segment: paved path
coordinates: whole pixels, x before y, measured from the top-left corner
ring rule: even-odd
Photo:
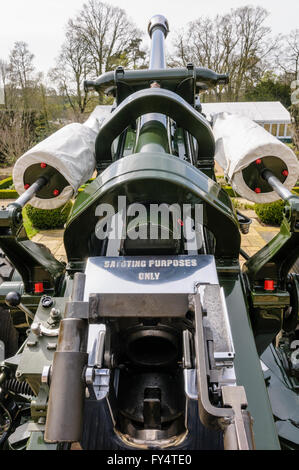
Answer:
[[[54,256],[60,261],[67,261],[65,250],[63,242],[63,236],[64,230],[48,230],[44,231],[41,231],[36,235],[32,238],[32,241],[46,245],[51,251]]]
[[[256,213],[252,210],[243,210],[242,213],[243,213],[252,219],[252,223],[250,227],[249,233],[246,235],[241,234],[241,245],[244,250],[251,256],[261,249],[265,244],[272,240],[272,239],[279,231],[279,227],[274,227],[262,225],[258,220]]]

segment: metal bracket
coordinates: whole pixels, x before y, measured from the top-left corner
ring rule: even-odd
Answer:
[[[242,409],[244,409],[248,406],[247,401],[245,390],[243,386],[238,386],[234,387],[226,386],[222,388],[223,406],[229,406],[233,409],[234,413],[234,422],[235,428],[238,444],[239,449],[244,450],[249,450],[249,445],[246,433],[245,425],[242,413]]]
[[[204,332],[203,315],[199,293],[194,295],[190,296],[190,310],[194,311],[195,319],[195,336],[196,372],[197,376],[198,400],[199,413],[202,423],[206,426],[213,429],[222,429],[224,433],[225,450],[247,450],[254,446],[247,436],[252,434],[251,428],[248,433],[244,432],[245,426],[250,428],[251,422],[250,418],[245,424],[245,418],[242,412],[242,407],[247,406],[246,394],[243,387],[227,386],[221,387],[224,406],[231,406],[231,408],[219,408],[213,405],[210,400],[208,382],[207,376],[208,372],[206,363],[207,353],[205,345],[206,340]],[[231,393],[225,389],[234,389]],[[223,398],[223,391],[226,392]],[[237,434],[237,439],[234,438]]]
[[[110,369],[100,369],[88,367],[86,370],[86,374],[85,377],[91,397],[97,400],[102,400],[107,397],[109,392],[110,376]]]
[[[40,417],[45,418],[47,413],[47,405],[49,392],[49,388],[47,384],[43,383],[42,383],[39,390],[38,396],[34,398],[31,402],[31,415],[34,420],[38,421]]]
[[[96,340],[95,338],[92,349],[89,355],[88,366],[85,373],[85,380],[89,390],[91,397],[97,400],[101,400],[107,397],[109,392],[110,376],[110,369],[106,369],[102,368],[104,360],[104,350],[106,333],[106,329],[100,329],[97,334]]]

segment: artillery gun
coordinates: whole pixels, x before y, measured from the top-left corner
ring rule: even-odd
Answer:
[[[298,257],[299,199],[287,187],[288,178],[298,177],[298,165],[289,154],[284,160],[274,153],[251,156],[239,171],[244,185],[257,195],[275,194],[285,200],[284,218],[279,234],[251,258],[240,247],[240,231],[247,232],[250,220],[235,210],[229,197],[216,181],[213,163],[226,134],[215,139],[212,125],[202,113],[198,97],[203,90],[228,82],[228,76],[188,64],[186,68],[166,69],[164,41],[168,33],[168,21],[159,14],[151,19],[149,29],[152,45],[149,69],[126,71],[121,67],[85,84],[86,88],[114,96],[114,106],[97,108],[86,124],[67,126],[19,159],[14,170],[15,183],[22,195],[0,213],[0,246],[13,268],[0,287],[3,361],[0,378],[1,446],[5,449],[70,449],[73,443],[79,443],[83,449],[169,449],[173,450],[230,449],[238,450],[296,448],[299,442],[298,415],[298,308],[299,294],[298,275],[291,271]],[[62,206],[97,167],[97,177],[76,199],[63,234],[68,263],[59,262],[46,247],[28,240],[22,223],[22,209],[26,203],[45,208]],[[239,259],[240,255],[247,259],[241,270]]]

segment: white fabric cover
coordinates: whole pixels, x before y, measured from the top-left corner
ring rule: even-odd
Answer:
[[[216,142],[216,148],[215,159],[223,169],[225,175],[230,181],[233,189],[241,196],[256,203],[267,203],[276,201],[280,198],[274,191],[257,194],[247,186],[243,178],[242,170],[259,158],[270,156],[278,157],[285,162],[289,173],[284,184],[290,191],[296,183],[299,173],[299,166],[297,158],[293,151],[283,143],[259,125],[248,118],[240,115],[225,113],[226,112],[213,115],[213,131]]]
[[[96,107],[84,124],[84,126],[91,128],[93,130],[98,133],[105,119],[111,114],[112,110],[112,106],[108,106],[102,105]]]
[[[36,197],[29,202],[34,207],[42,209],[54,209],[62,206],[76,193],[79,187],[92,177],[95,167],[95,141],[99,130],[104,120],[111,111],[111,106],[97,106],[86,122],[85,124],[73,123],[65,126],[35,146],[18,159],[14,167],[13,174],[13,180],[17,192],[21,194],[25,191],[24,186],[24,174],[27,168],[34,164],[38,164],[43,162],[57,169],[65,178],[68,182],[70,186],[65,187],[59,196],[48,199],[43,199]]]

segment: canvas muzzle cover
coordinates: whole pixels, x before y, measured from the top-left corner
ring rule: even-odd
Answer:
[[[288,171],[288,175],[283,184],[287,188],[291,191],[297,181],[299,173],[299,166],[297,158],[294,152],[287,146],[259,125],[247,117],[239,115],[224,112],[213,116],[213,132],[215,137],[216,145],[215,159],[224,171],[225,175],[231,183],[233,189],[241,196],[256,203],[269,203],[280,199],[276,192],[263,192],[258,194],[247,185],[243,177],[242,171],[253,162],[268,156],[280,158],[285,164]]]
[[[61,192],[58,196],[47,199],[43,199],[36,196],[29,202],[32,206],[42,209],[55,209],[62,206],[77,193],[78,188],[92,177],[95,167],[95,141],[100,128],[105,119],[111,112],[111,106],[97,106],[86,122],[84,124],[74,123],[69,124],[59,130],[32,148],[19,158],[14,166],[13,175],[13,180],[17,193],[22,194],[25,190],[24,174],[31,165],[44,163],[54,168],[67,180],[68,184]]]

